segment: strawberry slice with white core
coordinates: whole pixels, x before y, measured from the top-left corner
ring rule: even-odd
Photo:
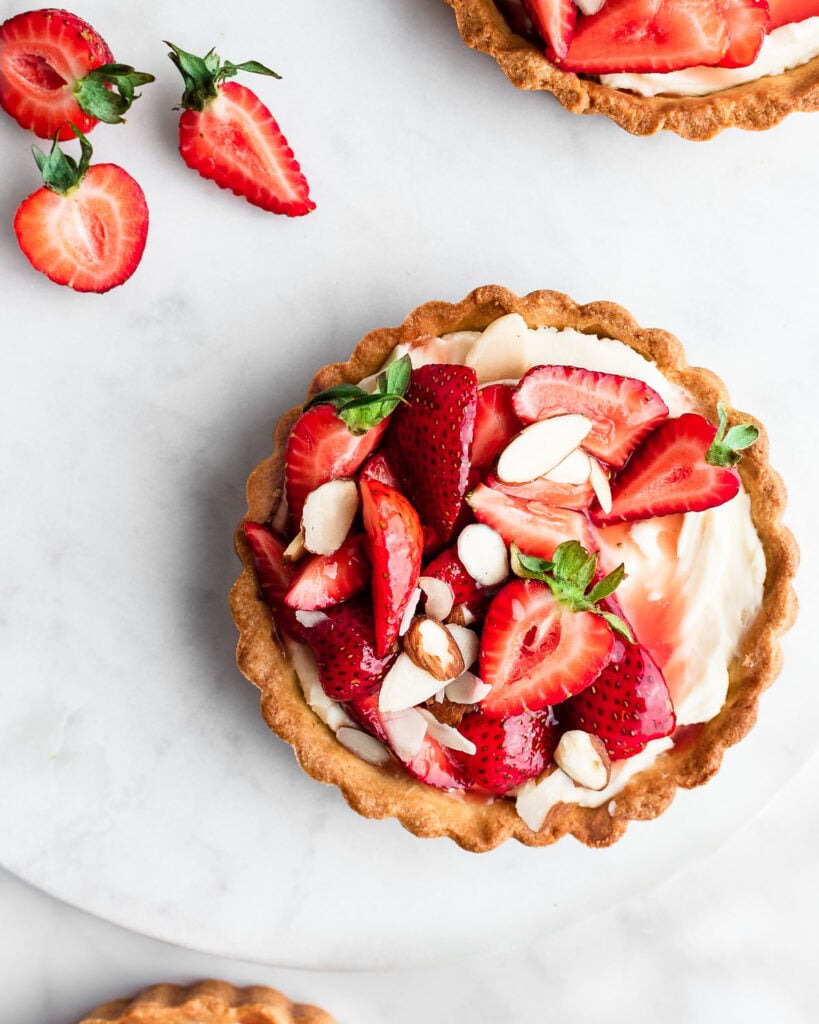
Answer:
[[[284,597],[285,604],[294,609],[305,610],[322,609],[349,599],[366,587],[370,581],[372,570],[367,551],[367,540],[363,533],[349,538],[331,555],[314,555],[301,563]]]
[[[524,4],[535,26],[546,42],[555,59],[559,60],[565,57],[574,34],[577,17],[577,9],[571,0],[524,0]]]
[[[720,67],[735,68],[748,66],[756,60],[770,24],[768,0],[720,0],[723,11],[728,20],[730,39],[729,47],[719,64]]]
[[[668,72],[699,65],[710,66],[719,64],[728,49],[730,41],[728,21],[718,0],[607,0],[597,14],[579,19],[567,52],[559,62],[564,70],[588,74]]]
[[[593,426],[582,442],[583,449],[612,466],[622,466],[641,440],[668,415],[668,408],[656,391],[642,381],[618,375],[567,366],[542,365],[532,369],[522,379],[513,400],[516,413],[525,424],[564,414],[581,414],[593,422]]]

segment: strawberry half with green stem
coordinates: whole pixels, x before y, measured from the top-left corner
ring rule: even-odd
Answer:
[[[384,450],[404,490],[418,510],[422,523],[432,528],[444,543],[450,539],[461,511],[469,480],[470,458],[478,395],[476,372],[468,367],[450,364],[429,364],[415,369],[402,404],[395,410],[385,441]]]
[[[519,578],[506,585],[491,602],[484,621],[479,658],[481,680],[493,687],[481,706],[492,715],[514,715],[526,709],[536,711],[558,703],[586,688],[598,675],[609,659],[616,631],[631,640],[627,624],[600,604],[617,588],[625,573],[622,565],[596,583],[598,554],[590,555],[579,543],[572,541],[559,545],[551,562],[513,550],[512,566]]]
[[[99,122],[120,123],[137,95],[135,89],[154,80],[154,76],[116,62],[107,44],[91,25],[66,10],[42,9],[19,14],[0,24],[0,106],[22,126],[43,138],[72,139],[71,123],[86,134]]]
[[[375,630],[375,650],[379,657],[385,656],[397,640],[401,623],[420,574],[423,543],[423,533],[417,512],[405,497],[393,488],[374,480],[362,480],[360,486],[364,525],[369,541],[372,566],[372,595]]]
[[[45,184],[20,204],[14,219],[14,228],[20,248],[33,267],[55,282],[81,292],[105,292],[127,280],[137,268],[146,244],[149,217],[145,197],[139,184],[121,167],[111,164],[90,165],[92,147],[84,135],[74,129],[80,141],[81,155],[79,162],[63,153],[56,138],[49,155],[34,147],[34,155]]]
[[[272,114],[253,91],[238,83],[227,81],[241,71],[281,78],[278,74],[255,60],[236,64],[229,61],[222,62],[214,50],[200,58],[166,42],[171,49],[169,56],[182,75],[185,86],[181,104],[184,109],[179,122],[179,150],[185,163],[200,174],[264,210],[293,217],[305,215],[316,208],[309,196],[309,186],[291,149]]]
[[[727,417],[721,402],[718,406],[718,428],[698,414],[690,413],[665,421],[643,441],[626,466],[612,480],[612,508],[607,514],[597,506],[591,509],[592,520],[600,526],[683,512],[700,511],[722,504],[735,496],[740,489],[740,477],[736,467],[743,451],[757,440],[760,431],[749,423],[728,428]]]

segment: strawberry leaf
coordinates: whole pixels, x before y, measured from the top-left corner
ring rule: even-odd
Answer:
[[[233,77],[240,71],[261,74],[276,78],[282,77],[257,61],[249,61],[239,64],[228,61],[223,62],[213,48],[203,57],[198,57],[165,40],[171,51],[168,55],[182,75],[185,87],[180,105],[187,109],[202,111],[217,96],[219,84],[226,79]]]
[[[150,83],[155,80],[153,75],[137,71],[128,65],[110,63],[94,69],[85,77],[77,82],[73,90],[75,98],[79,106],[84,112],[102,122],[112,124],[124,122],[123,114],[127,112],[138,95],[134,90],[139,86]]]
[[[61,151],[56,134],[50,153],[46,154],[36,146],[32,148],[35,161],[42,175],[44,186],[57,194],[65,195],[78,187],[89,167],[93,149],[87,138],[72,123],[70,127],[79,140],[81,148],[81,156],[79,162]]]
[[[727,417],[722,403],[717,403],[718,419],[718,431],[705,456],[706,462],[712,465],[722,467],[730,467],[736,465],[741,459],[741,451],[751,446],[759,438],[759,430],[751,424],[744,424],[736,425],[728,429],[727,424]]]
[[[411,377],[411,365],[409,356],[405,356],[393,363],[377,377],[375,392],[369,393],[357,385],[347,383],[334,386],[314,396],[303,408],[303,413],[315,405],[332,404],[337,410],[339,416],[353,433],[363,434],[386,418],[403,399]]]

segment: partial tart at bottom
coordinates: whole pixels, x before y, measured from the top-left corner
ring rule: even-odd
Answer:
[[[777,74],[772,74],[703,95],[640,95],[626,88],[613,88],[594,76],[568,72],[546,56],[545,45],[532,29],[518,0],[444,0],[454,9],[460,34],[467,45],[493,57],[512,84],[521,89],[549,91],[570,113],[606,115],[632,135],[647,136],[667,129],[689,140],[704,141],[731,127],[757,131],[771,128],[792,112],[819,111],[819,56]]]
[[[769,462],[767,435],[757,420],[730,407],[725,386],[711,371],[687,365],[680,342],[666,331],[642,328],[625,309],[607,301],[581,305],[556,292],[540,291],[521,297],[491,285],[475,290],[460,303],[432,302],[416,308],[399,327],[373,330],[357,344],[348,362],[327,365],[314,376],[307,397],[323,396],[311,410],[291,409],[276,426],[273,452],[249,475],[247,514],[235,537],[243,569],[231,593],[239,668],[261,691],[261,711],[270,728],[292,746],[303,769],[317,780],[338,786],[351,807],[368,818],[394,817],[418,837],[447,836],[469,851],[488,851],[511,837],[529,846],[549,845],[568,833],[590,846],[608,846],[622,836],[630,821],[655,818],[670,805],[677,787],[699,787],[718,771],[725,749],[739,741],[755,722],[759,698],[781,669],[780,638],[794,620],[797,547],[782,521],[786,492]],[[662,488],[649,515],[616,524],[628,474],[647,461],[663,430],[679,433],[681,423],[718,439],[727,427],[752,432],[736,468],[724,471],[736,497],[703,511],[670,512]],[[330,491],[354,496],[329,554],[304,551],[307,506],[293,479],[307,419],[338,428],[344,403],[398,384],[412,366],[405,397],[376,401],[384,420],[355,436],[369,438],[352,462],[336,462]],[[529,482],[507,483],[516,439],[542,423],[585,433],[560,466]],[[460,478],[464,496],[453,522],[436,519],[413,474],[434,469],[422,491],[435,491],[451,469],[430,456],[449,415],[455,420],[466,464]],[[580,572],[583,609],[584,642],[562,649],[580,627],[561,601],[554,620],[551,582],[569,565]],[[637,410],[625,441],[595,404],[597,392]],[[595,664],[585,658],[576,679],[558,671],[565,660],[601,645]],[[600,612],[623,618],[632,640],[600,630]],[[603,576],[617,576],[622,561],[626,575],[613,595]],[[384,609],[399,593],[400,626]],[[546,410],[531,412],[531,395],[547,395]],[[520,636],[505,621],[517,618],[533,627]],[[455,387],[472,389],[469,403]]]
[[[317,1007],[293,1002],[276,989],[260,986],[238,988],[221,981],[208,980],[187,987],[170,984],[161,984],[147,988],[132,998],[112,1001],[98,1007],[82,1020],[80,1024],[186,1024],[335,1024],[333,1017]]]

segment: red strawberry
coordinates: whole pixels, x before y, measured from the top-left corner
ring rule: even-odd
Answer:
[[[351,600],[331,607],[325,611],[317,613],[316,622],[309,627],[301,626],[301,637],[315,654],[322,688],[329,697],[338,701],[348,701],[375,693],[395,656],[393,652],[383,656],[376,653],[373,626],[373,615],[368,596],[361,595]]]
[[[770,17],[769,32],[786,24],[795,23],[802,21],[810,17],[819,16],[819,0],[768,0],[768,4]]]
[[[638,644],[630,644],[617,638],[608,664],[590,686],[560,706],[558,710],[561,726],[568,729],[581,729],[599,737],[613,760],[627,758],[641,751],[650,740],[666,736],[675,731],[675,716],[668,689],[661,671],[644,647]]]
[[[547,43],[551,52],[558,61],[566,56],[570,42],[574,34],[577,17],[577,9],[571,0],[523,0],[524,5],[539,33]]]
[[[369,541],[372,566],[372,593],[375,627],[375,649],[379,657],[385,656],[397,639],[402,620],[420,573],[423,542],[422,530],[416,511],[397,490],[373,480],[363,480],[360,486],[364,524]]]
[[[597,524],[606,525],[689,511],[700,511],[722,504],[735,496],[740,487],[740,478],[735,466],[739,458],[739,450],[752,444],[759,433],[753,426],[737,426],[726,431],[725,413],[719,406],[720,425],[719,429],[697,414],[687,413],[678,418],[665,420],[641,445],[624,469],[615,476],[612,485],[612,509],[606,514],[597,506],[592,509],[592,517]]]
[[[480,709],[467,713],[457,730],[476,745],[478,751],[473,755],[458,752],[454,756],[461,765],[472,785],[490,793],[501,794],[540,774],[551,760],[558,738],[553,716],[549,710],[533,712],[528,710],[512,716],[493,716]]]
[[[362,435],[353,433],[331,404],[317,404],[307,409],[296,422],[288,439],[285,458],[285,492],[293,530],[298,530],[305,500],[311,491],[332,479],[350,477],[354,475],[379,442],[387,424],[386,419]]]
[[[70,123],[86,134],[101,120],[110,123],[120,123],[135,97],[134,88],[154,80],[153,76],[113,62],[113,56],[107,44],[88,23],[64,10],[42,9],[19,14],[0,24],[0,106],[24,127],[44,138],[58,138],[63,141],[73,138]]]
[[[718,66],[732,68],[749,66],[756,59],[768,29],[770,18],[767,0],[720,0],[720,4],[728,21],[730,40],[728,49]]]
[[[180,71],[185,83],[179,129],[179,149],[185,163],[200,174],[267,211],[300,217],[316,208],[309,196],[309,186],[292,151],[270,111],[252,91],[237,83],[224,81],[242,70],[279,78],[276,73],[253,61],[238,65],[220,60],[213,50],[201,59],[167,42],[171,49],[170,58]]]
[[[57,283],[81,292],[105,292],[127,280],[137,268],[145,247],[148,228],[148,209],[141,187],[125,170],[113,164],[90,165],[92,150],[85,136],[80,136],[82,155],[79,163],[63,154],[56,140],[48,156],[35,147],[34,153],[45,184],[21,203],[15,215],[14,228],[20,248],[33,267]]]
[[[471,457],[472,468],[479,470],[491,465],[500,452],[523,427],[513,408],[514,386],[498,382],[481,388],[478,393]]]
[[[372,570],[366,550],[367,541],[364,533],[347,538],[332,555],[311,555],[300,564],[283,600],[292,609],[307,610],[323,609],[347,600],[365,588],[369,583]]]
[[[422,575],[437,578],[449,584],[453,590],[453,605],[465,604],[473,614],[477,614],[483,604],[491,595],[491,591],[479,584],[466,570],[457,555],[457,547],[453,546],[441,552],[423,570]]]
[[[582,443],[583,448],[612,466],[622,466],[643,437],[668,415],[668,409],[656,391],[643,382],[633,378],[568,366],[538,366],[529,371],[522,379],[514,398],[514,406],[517,414],[525,424],[563,414],[580,413],[592,420],[595,425]]]
[[[560,64],[563,69],[586,74],[667,72],[697,65],[711,66],[720,63],[729,46],[728,22],[718,0],[607,0],[596,15],[580,17],[567,54]]]
[[[552,481],[544,477],[522,484],[510,484],[500,480],[495,473],[490,473],[485,480],[486,486],[499,491],[513,498],[519,499],[524,502],[533,501],[560,508],[575,509],[584,509],[589,507],[595,494],[592,484],[588,481],[583,484],[571,484]]]
[[[403,762],[410,774],[417,779],[436,788],[451,790],[461,790],[467,788],[467,783],[452,750],[442,745],[428,735],[424,740],[420,751],[415,757]]]
[[[287,545],[265,525],[246,520],[244,524],[244,532],[253,556],[256,573],[265,603],[276,613],[277,620],[289,635],[297,638],[301,638],[301,628],[290,609],[284,605],[284,596],[290,585],[293,574],[293,568],[281,559]]]
[[[568,539],[578,540],[588,550],[595,546],[589,522],[581,512],[547,505],[537,501],[512,497],[481,483],[467,498],[478,521],[491,526],[497,531],[508,545],[514,543],[524,551],[542,558],[551,558],[557,546]]]
[[[360,471],[360,480],[375,480],[400,491],[400,484],[386,456],[383,452],[378,451],[369,457]]]
[[[385,443],[385,451],[406,493],[417,508],[422,522],[433,528],[444,543],[450,539],[467,490],[470,466],[469,456],[473,435],[478,392],[476,372],[469,367],[447,364],[426,365],[414,370],[403,403],[394,411]]]

